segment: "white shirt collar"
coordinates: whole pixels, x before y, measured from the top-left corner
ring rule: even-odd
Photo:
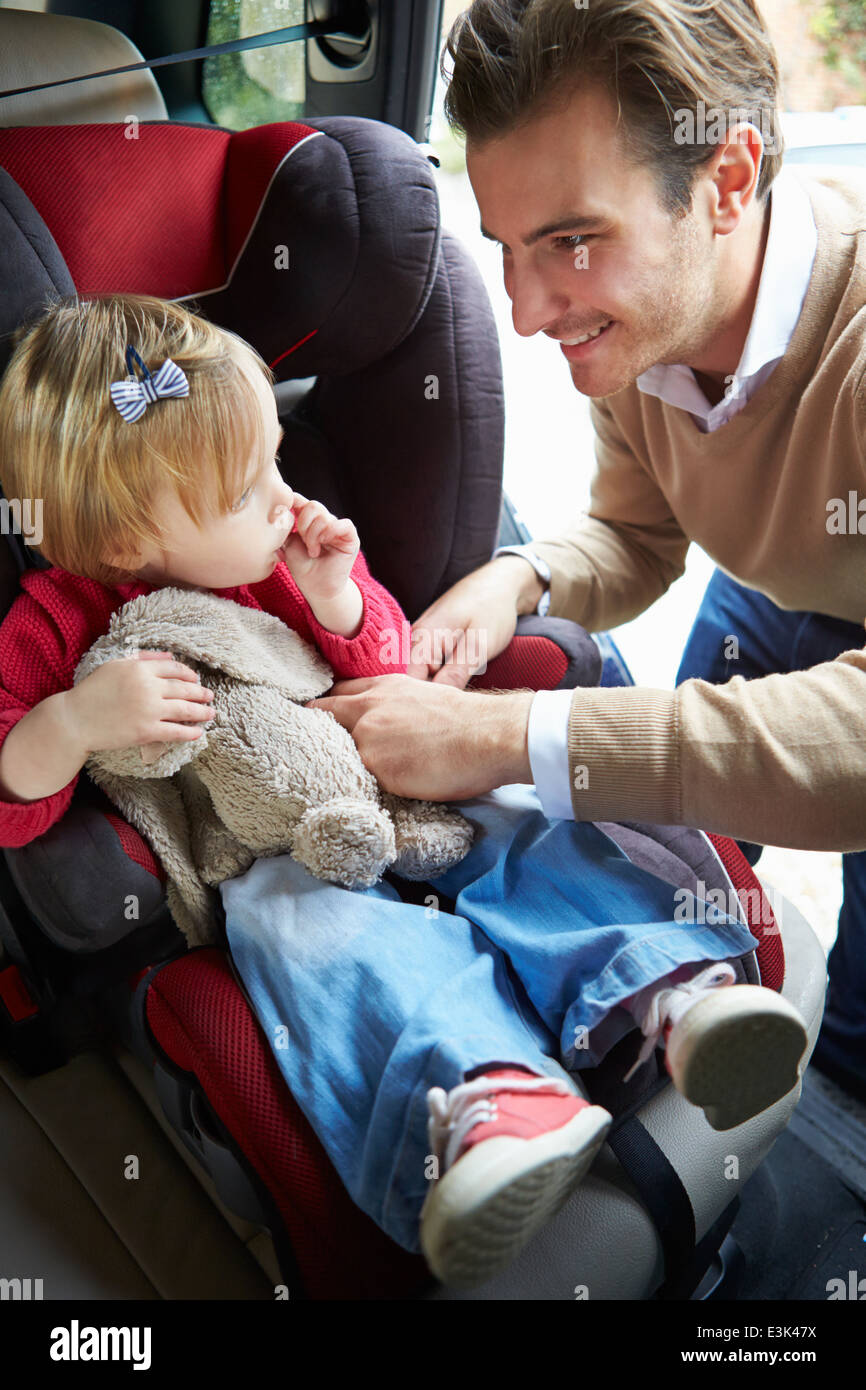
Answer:
[[[742,408],[788,348],[807,291],[817,245],[817,231],[807,191],[797,175],[783,168],[772,183],[770,195],[770,224],[755,307],[747,338],[734,374],[734,389],[712,408],[689,366],[656,364],[636,378],[637,388],[674,406],[689,410],[699,422],[712,430]]]

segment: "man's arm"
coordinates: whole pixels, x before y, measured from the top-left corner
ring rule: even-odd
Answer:
[[[550,767],[542,802],[548,815],[553,799],[565,800],[561,766],[568,765],[568,791],[576,820],[635,820],[664,824],[681,824],[756,842],[813,850],[859,851],[866,849],[866,650],[861,646],[806,671],[773,674],[749,680],[737,675],[722,686],[693,678],[671,691],[636,688],[584,689],[572,692],[563,747],[563,704],[551,708],[563,691],[538,694],[530,722],[529,751],[534,765]],[[866,369],[844,406],[853,413],[852,436],[859,444],[861,475],[866,489]],[[548,705],[544,724],[535,705]]]
[[[738,675],[722,687],[691,679],[672,691],[638,688],[580,688],[570,693],[567,752],[572,809],[575,820],[628,820],[685,825],[753,841],[803,849],[857,851],[866,847],[866,650],[852,650],[814,669],[747,680]],[[330,711],[353,734],[364,762],[389,792],[422,799],[457,801],[481,794],[507,782],[530,782],[538,776],[529,737],[533,706],[548,692],[482,693],[394,676],[337,683],[332,695],[309,703]],[[542,800],[548,815],[562,814]]]
[[[589,631],[601,631],[629,621],[650,607],[683,572],[689,543],[641,454],[641,438],[627,439],[616,422],[610,407],[605,402],[591,401],[591,414],[596,434],[597,469],[591,487],[589,512],[553,537],[531,541],[531,549],[551,567],[549,615],[577,621]]]
[[[866,650],[854,649],[807,671],[776,674],[749,680],[737,675],[722,686],[693,678],[671,691],[630,687],[573,691],[567,738],[570,791],[575,820],[629,820],[686,825],[760,843],[814,850],[860,851],[866,849]]]
[[[683,571],[689,543],[643,457],[645,447],[639,421],[633,426],[628,440],[615,423],[608,407],[592,401],[599,469],[593,481],[590,513],[555,536],[515,547],[520,558],[496,551],[489,562],[458,581],[414,619],[412,629],[417,652],[408,669],[417,678],[464,687],[478,666],[461,655],[477,651],[481,642],[488,661],[503,651],[512,637],[518,615],[535,611],[545,587],[533,566],[532,554],[551,569],[548,614],[577,621],[590,631],[599,631],[632,619],[652,604]],[[448,651],[442,648],[441,633],[452,634]]]

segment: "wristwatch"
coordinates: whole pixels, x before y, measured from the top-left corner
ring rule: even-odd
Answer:
[[[530,563],[538,576],[546,586],[535,610],[536,615],[543,617],[547,614],[550,604],[550,592],[551,572],[547,563],[532,551],[519,546],[504,546],[495,550],[491,558],[495,558],[499,555],[511,553],[520,555]]]

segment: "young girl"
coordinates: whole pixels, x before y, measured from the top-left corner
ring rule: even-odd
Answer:
[[[288,855],[262,859],[221,889],[233,959],[291,1090],[323,1143],[354,1200],[406,1249],[422,1248],[434,1272],[447,1282],[471,1287],[508,1263],[578,1184],[604,1140],[611,1116],[581,1096],[569,1073],[596,1062],[636,1024],[646,1035],[639,1062],[664,1041],[673,1082],[720,1130],[740,1124],[794,1087],[807,1034],[795,1010],[772,991],[748,984],[737,959],[758,944],[732,917],[684,928],[674,920],[674,887],[632,863],[595,824],[545,820],[532,787],[512,786],[460,805],[477,829],[468,857],[430,886],[456,900],[455,915],[403,902],[389,883],[352,891],[316,880]],[[174,304],[140,296],[58,300],[20,333],[0,391],[0,478],[7,498],[41,499],[44,519],[40,548],[53,568],[27,571],[0,631],[0,845],[25,845],[62,818],[90,752],[197,736],[211,715],[209,694],[192,670],[160,651],[107,663],[73,688],[76,663],[126,601],[165,585],[200,588],[276,615],[319,648],[339,678],[394,673],[392,634],[402,631],[402,609],[368,572],[353,523],[293,491],[277,464],[280,430],[268,368],[246,343]]]

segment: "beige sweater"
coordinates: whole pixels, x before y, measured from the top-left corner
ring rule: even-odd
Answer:
[[[591,405],[598,465],[587,515],[561,534],[531,544],[552,569],[550,615],[571,618],[594,632],[618,626],[648,608],[683,571],[688,544],[694,539],[729,574],[786,609],[820,612],[861,624],[866,620],[866,174],[854,169],[843,178],[806,178],[819,236],[815,262],[801,312],[785,356],[742,410],[718,430],[703,434],[687,413],[631,386]],[[860,646],[810,670],[749,680],[736,675],[723,687],[692,679],[672,692],[645,688],[576,690],[567,732],[574,815],[579,820],[638,820],[666,824],[685,824],[763,843],[812,849],[866,850],[866,652]],[[862,499],[861,532],[840,533],[827,508],[832,499],[842,499],[846,513]]]

